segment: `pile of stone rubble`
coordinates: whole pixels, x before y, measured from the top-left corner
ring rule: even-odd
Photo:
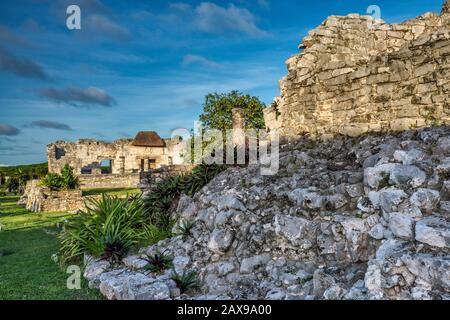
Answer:
[[[183,195],[174,214],[180,221],[195,221],[190,236],[167,239],[125,258],[121,266],[111,266],[107,261],[98,261],[87,257],[85,275],[92,287],[98,288],[109,299],[423,299],[450,299],[450,126],[440,128],[413,130],[398,134],[372,135],[356,138],[340,137],[318,140],[299,139],[282,145],[280,156],[280,170],[276,176],[261,176],[257,166],[229,169],[218,176],[192,198]],[[174,257],[173,264],[177,273],[186,270],[197,272],[201,288],[188,294],[181,294],[171,276],[173,271],[169,269],[159,275],[144,270],[147,263],[144,258],[158,251],[165,251]]]

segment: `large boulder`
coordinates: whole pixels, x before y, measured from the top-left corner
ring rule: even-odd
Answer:
[[[446,219],[438,217],[428,217],[423,219],[416,224],[415,231],[415,239],[418,241],[434,247],[443,248],[450,248],[450,223]]]

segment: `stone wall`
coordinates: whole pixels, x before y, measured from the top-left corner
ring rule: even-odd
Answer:
[[[343,17],[331,16],[316,29],[312,30],[299,47],[305,50],[287,60],[288,75],[280,81],[281,96],[276,99],[273,106],[265,111],[266,124],[269,130],[281,129],[281,133],[286,136],[292,136],[306,134],[344,134],[353,136],[369,132],[385,132],[450,123],[450,76],[450,36],[449,30],[450,13],[445,7],[441,15],[429,13],[400,24],[377,23],[372,18],[353,14]]]
[[[79,175],[80,187],[81,189],[104,188],[137,188],[139,183],[140,175],[137,173],[133,174],[107,174],[85,175]]]
[[[57,212],[74,211],[84,207],[84,201],[81,190],[59,191],[53,191],[47,188],[39,186],[39,180],[32,180],[27,183],[25,192],[19,203],[19,204],[23,205],[29,210],[33,212]]]

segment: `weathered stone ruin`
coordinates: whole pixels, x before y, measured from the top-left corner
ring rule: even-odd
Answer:
[[[272,109],[265,111],[269,130],[281,129],[281,134],[295,138],[287,139],[280,149],[280,170],[275,176],[261,176],[258,165],[230,168],[218,176],[193,197],[182,196],[173,217],[181,221],[195,222],[189,237],[179,236],[164,240],[125,258],[119,267],[87,256],[84,276],[109,299],[445,299],[450,299],[450,127],[416,129],[420,127],[449,123],[450,55],[450,6],[448,1],[441,15],[428,14],[398,25],[380,24],[369,29],[370,19],[356,15],[329,18],[303,41],[304,52],[288,60],[289,75],[281,81],[281,95]],[[146,271],[144,258],[159,251],[172,255],[174,269],[179,273],[189,269],[197,272],[201,285],[197,292],[182,295],[171,278],[171,269],[159,274]],[[357,135],[371,131],[384,134]],[[340,136],[328,137],[339,133],[356,137]],[[314,137],[297,137],[307,133]],[[407,130],[401,133],[391,133],[398,130]]]
[[[18,204],[23,206],[33,212],[68,212],[76,211],[79,209],[84,208],[84,199],[81,190],[74,190],[54,191],[39,185],[39,180],[32,180],[27,183],[24,194],[21,198]]]
[[[287,60],[289,74],[280,81],[281,96],[276,99],[272,108],[265,110],[266,125],[271,130],[280,129],[282,135],[293,136],[304,134],[344,134],[354,136],[368,132],[381,132],[398,131],[435,125],[450,123],[450,35],[449,31],[450,17],[450,10],[447,2],[440,15],[428,13],[400,24],[387,24],[369,17],[353,14],[343,17],[331,16],[316,29],[312,30],[299,46],[303,51]]]
[[[280,152],[280,172],[274,176],[261,176],[259,166],[235,167],[224,171],[193,197],[182,196],[173,215],[179,221],[195,222],[189,237],[176,236],[127,256],[121,265],[112,266],[108,261],[88,259],[84,274],[91,286],[97,288],[109,299],[382,299],[450,299],[450,126],[441,128],[413,130],[398,134],[372,135],[357,138],[339,137],[334,139],[314,140],[304,138],[283,146]],[[144,259],[159,251],[174,256],[173,265],[178,274],[186,270],[197,272],[201,285],[197,292],[182,295],[171,278],[173,270],[168,269],[161,273],[152,273],[144,268],[148,263]]]
[[[59,141],[48,145],[47,150],[49,168],[49,172],[59,173],[64,165],[68,164],[74,169],[76,174],[102,174],[101,165],[101,161],[111,161],[111,174],[123,174],[136,173],[172,164],[176,161],[180,161],[176,154],[176,147],[180,142],[176,139],[161,139],[156,132],[139,132],[134,139],[123,139],[117,140],[111,143],[89,139],[85,139],[79,140],[75,143],[71,142]]]
[[[59,173],[65,164],[69,164],[73,168],[75,173],[79,176],[82,188],[91,188],[138,187],[140,173],[166,166],[184,163],[181,157],[182,143],[177,139],[163,139],[155,132],[139,132],[134,139],[120,139],[111,143],[89,139],[83,139],[76,142],[59,141],[48,145],[47,150],[49,172]]]
[[[65,164],[70,165],[79,179],[80,189],[111,188],[135,188],[142,187],[142,181],[156,180],[161,170],[169,174],[188,168],[189,166],[182,165],[183,161],[182,156],[184,149],[184,145],[180,139],[161,139],[156,132],[148,131],[138,133],[134,139],[121,139],[111,143],[89,139],[84,139],[74,142],[58,141],[47,146],[48,166],[50,173],[60,173]],[[85,198],[81,190],[63,191],[51,190],[40,185],[38,180],[28,181],[25,191],[18,204],[24,206],[29,210],[34,212],[57,211],[76,211],[85,207]]]

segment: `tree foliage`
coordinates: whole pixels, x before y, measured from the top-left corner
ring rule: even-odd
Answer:
[[[21,193],[24,191],[25,187],[27,181],[31,179],[38,179],[46,175],[48,170],[46,162],[41,164],[25,165],[5,167],[0,167],[0,191],[4,192]]]
[[[263,114],[263,109],[265,108],[265,104],[256,97],[242,94],[238,91],[232,91],[228,93],[211,93],[205,96],[205,101],[203,107],[203,114],[200,115],[200,121],[205,129],[217,129],[223,131],[228,129],[232,129],[232,110],[235,108],[242,108],[243,110],[245,122],[245,129],[263,129],[265,125]]]
[[[45,186],[53,190],[61,190],[59,189],[70,190],[77,189],[79,185],[79,179],[74,175],[73,170],[67,163],[61,171],[61,174],[52,173],[48,173],[45,177],[41,179],[41,185]]]

